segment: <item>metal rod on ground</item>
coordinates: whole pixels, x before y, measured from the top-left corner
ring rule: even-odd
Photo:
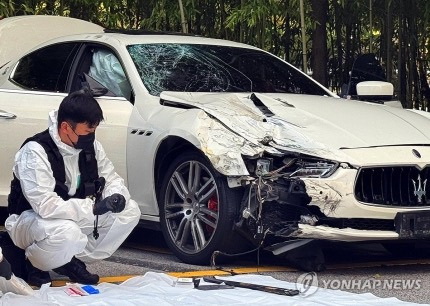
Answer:
[[[287,296],[294,296],[299,294],[301,292],[298,290],[281,288],[277,287],[267,286],[255,284],[240,282],[226,280],[218,279],[214,277],[203,277],[203,280],[206,282],[221,284],[223,283],[229,286],[231,286],[243,288],[271,293]]]

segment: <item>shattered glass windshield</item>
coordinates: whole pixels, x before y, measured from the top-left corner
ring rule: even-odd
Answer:
[[[140,44],[127,46],[127,48],[145,86],[151,95],[158,95],[163,91],[198,92],[238,92],[289,93],[319,95],[327,95],[327,92],[307,77],[276,57],[261,51],[243,48],[212,45],[180,44]]]

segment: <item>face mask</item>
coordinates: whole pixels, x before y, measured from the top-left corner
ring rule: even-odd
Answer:
[[[95,138],[95,132],[93,132],[86,135],[78,135],[78,140],[74,145],[75,148],[78,149],[86,149],[91,147],[92,146],[93,146]]]
[[[86,149],[92,146],[93,146],[95,138],[95,132],[90,133],[86,135],[79,135],[71,128],[73,132],[77,137],[78,135],[78,139],[76,143],[73,142],[68,135],[67,135],[72,144],[73,144],[74,148],[79,149]]]

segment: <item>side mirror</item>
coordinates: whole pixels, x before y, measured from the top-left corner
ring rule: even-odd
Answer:
[[[364,81],[360,82],[356,85],[357,95],[360,100],[375,102],[391,101],[393,99],[394,89],[393,85],[389,82],[377,81]]]

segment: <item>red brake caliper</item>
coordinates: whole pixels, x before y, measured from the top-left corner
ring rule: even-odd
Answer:
[[[208,201],[208,209],[215,212],[218,212],[218,200],[216,196],[214,194]],[[214,228],[213,228],[208,225],[206,225],[206,229],[211,235],[214,230]],[[213,217],[209,216],[207,216],[208,219],[212,221],[216,221]]]

